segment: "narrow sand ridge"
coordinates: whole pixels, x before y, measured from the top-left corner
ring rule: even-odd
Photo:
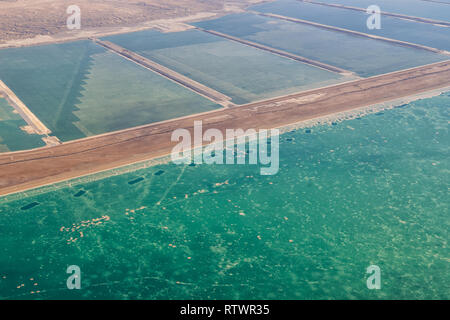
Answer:
[[[372,39],[399,45],[411,48],[424,50],[440,54],[450,55],[450,52],[422,45],[404,41],[373,35],[351,30],[322,24],[301,19],[288,17],[280,15],[268,13],[251,12],[257,15],[283,20],[291,22],[309,25],[324,29],[345,33],[357,36],[364,37]]]
[[[389,16],[405,19],[415,21],[437,25],[448,26],[450,26],[450,22],[431,19],[406,15],[382,11],[381,13],[384,15]],[[366,8],[362,8],[337,4],[324,3],[322,2],[311,0],[296,0],[298,1],[307,3],[311,3],[319,5],[327,6],[331,7],[340,8],[357,11],[366,12],[367,10]]]
[[[174,71],[138,54],[108,41],[104,41],[97,39],[91,39],[96,43],[114,52],[119,55],[132,61],[170,80],[175,82],[204,97],[216,103],[226,107],[235,105],[231,102],[231,98],[217,91]]]
[[[41,135],[47,135],[51,133],[50,129],[47,128],[28,108],[14,93],[4,82],[0,80],[0,92],[21,116],[28,124],[31,128],[32,127],[35,133]]]
[[[193,132],[194,119],[203,121],[204,130],[215,128],[223,132],[227,129],[265,129],[276,128],[334,114],[353,110],[450,86],[450,60],[424,66],[322,88],[303,92],[273,99],[181,118],[65,143],[61,145],[22,152],[0,154],[0,196],[22,191],[142,161],[168,155],[176,143],[171,142],[172,132],[176,129],[185,128]]]
[[[353,72],[334,66],[321,62],[297,55],[284,51],[243,39],[212,30],[208,30],[197,27],[196,29],[216,36],[222,37],[229,40],[233,41],[249,46],[281,56],[287,58],[314,66],[329,71],[341,74],[345,76],[355,75]]]

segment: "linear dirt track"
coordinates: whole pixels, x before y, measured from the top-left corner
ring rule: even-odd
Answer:
[[[202,120],[204,129],[217,128],[221,130],[243,128],[268,129],[362,107],[436,89],[450,86],[450,60],[429,65],[379,76],[300,93],[241,106],[164,122],[66,143],[58,146],[8,154],[0,155],[0,195],[12,193],[132,163],[169,154],[175,143],[171,143],[171,135],[174,129],[185,128],[193,131],[193,120]]]
[[[0,80],[0,93],[2,93],[5,98],[9,103],[21,116],[27,123],[30,127],[32,127],[36,134],[44,135],[51,134],[51,131],[43,124],[13,92],[4,82]]]
[[[196,29],[201,31],[233,41],[265,51],[290,59],[311,65],[329,71],[342,74],[343,75],[354,75],[354,73],[350,71],[321,62],[304,57],[299,56],[282,50],[277,49],[254,42],[236,37],[213,30],[209,30],[197,27]],[[266,17],[271,15],[265,14]]]
[[[410,48],[418,49],[440,54],[450,55],[448,51],[430,47],[423,45],[399,40],[366,33],[356,31],[339,27],[326,25],[306,20],[296,18],[288,17],[276,14],[269,13],[251,12],[255,14],[266,17],[278,19],[301,24],[309,25],[328,30],[336,31],[356,36],[368,38],[393,44],[399,45]]]
[[[395,17],[408,20],[417,21],[423,23],[433,24],[446,26],[450,26],[450,22],[432,19],[413,16],[406,15],[397,13],[381,11],[382,15]],[[363,8],[345,5],[340,4],[336,4],[326,3],[318,1],[312,0],[296,0],[298,1],[307,3],[311,3],[330,7],[341,8],[356,11],[365,12],[368,10],[365,8]]]
[[[131,60],[136,63],[150,70],[183,86],[196,93],[201,95],[210,100],[226,107],[235,105],[231,102],[232,98],[187,77],[158,63],[126,49],[114,43],[97,39],[93,39],[94,42],[118,54],[119,55]]]

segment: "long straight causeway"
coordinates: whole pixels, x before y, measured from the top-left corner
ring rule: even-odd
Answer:
[[[191,79],[177,72],[159,64],[151,60],[111,42],[97,39],[91,39],[96,43],[130,60],[179,84],[209,99],[218,104],[228,107],[233,105],[230,97]]]
[[[303,24],[312,26],[328,30],[344,33],[350,34],[356,36],[364,37],[385,42],[411,48],[423,50],[433,52],[433,53],[449,55],[450,57],[450,52],[414,43],[384,37],[365,33],[347,29],[322,24],[301,19],[283,16],[281,15],[268,13],[252,12],[254,14],[271,18],[274,18],[290,22]]]
[[[29,109],[14,93],[5,83],[0,80],[0,91],[7,100],[21,116],[30,127],[32,127],[36,134],[47,135],[51,133],[51,130],[46,127]]]
[[[216,36],[222,37],[229,40],[233,41],[249,46],[262,50],[287,58],[301,62],[333,72],[338,73],[344,75],[354,75],[354,73],[350,71],[314,60],[303,57],[281,50],[277,49],[250,41],[239,38],[219,32],[211,30],[202,29],[197,27],[196,29]]]
[[[419,22],[432,24],[446,26],[450,26],[450,22],[419,17],[411,16],[396,13],[388,12],[384,12],[383,10],[382,14],[386,16],[390,16]],[[366,9],[362,8],[344,5],[338,4],[324,3],[319,1],[309,0],[296,0],[301,2],[310,3],[331,7],[340,8],[357,11],[364,12],[366,12]]]
[[[204,114],[199,114],[150,125],[74,141],[53,147],[0,155],[0,195],[5,195],[94,173],[170,154],[176,143],[171,141],[173,130],[184,128],[193,132],[194,121],[203,121],[204,130],[215,128],[223,132],[227,129],[270,129],[377,104],[450,86],[450,60],[445,61],[424,66],[308,91],[231,108],[222,109]]]

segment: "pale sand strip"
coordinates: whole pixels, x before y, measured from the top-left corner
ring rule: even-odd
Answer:
[[[443,26],[450,26],[450,22],[419,17],[414,16],[410,16],[396,13],[382,11],[381,14],[388,16],[405,19],[418,22],[431,24]],[[311,0],[296,0],[298,1],[307,3],[311,3],[319,5],[327,6],[331,7],[340,8],[357,11],[366,12],[367,8],[362,8],[337,4],[324,3],[322,2]]]
[[[324,29],[350,34],[390,43],[412,48],[424,50],[440,54],[450,55],[450,51],[443,50],[413,43],[374,35],[364,33],[347,29],[322,24],[301,19],[288,17],[280,15],[268,13],[252,12],[254,14],[267,17],[275,18],[291,22],[309,25]]]
[[[326,89],[331,89],[335,87],[358,83],[365,80],[365,81],[374,80],[391,75],[396,75],[405,72],[429,68],[439,65],[450,63],[450,60],[446,60],[441,62],[435,62],[424,65],[409,68],[373,76],[366,78],[354,77],[347,81],[340,82],[322,87],[309,89],[286,95],[282,95],[265,99],[255,101],[241,105],[236,105],[235,108],[243,108],[254,105],[264,105],[273,101],[284,101],[282,102],[297,100],[305,100],[312,102],[323,95],[321,93],[317,94],[315,93],[320,92]],[[129,132],[174,122],[178,120],[191,119],[195,117],[201,117],[207,115],[221,114],[224,109],[215,109],[207,111],[183,116],[142,125],[95,135],[68,141],[63,143],[64,145],[73,144],[77,144],[86,141],[92,140],[117,134]],[[21,154],[28,151],[43,149],[47,149],[48,146],[33,149],[9,152],[0,153],[0,156],[13,156],[16,154]],[[299,94],[303,98],[296,98]]]
[[[177,72],[155,62],[132,51],[126,49],[116,44],[110,42],[97,39],[91,39],[96,43],[111,51],[136,63],[170,80],[175,82],[196,93],[212,101],[225,107],[229,107],[235,105],[231,102],[231,98],[225,95],[196,81],[189,78]]]
[[[4,82],[0,80],[0,90],[8,101],[21,116],[28,124],[30,126],[34,129],[35,133],[41,135],[46,135],[51,134],[51,130],[46,127],[28,108],[14,93]]]
[[[125,174],[152,167],[159,165],[167,164],[171,162],[170,154],[166,154],[158,157],[134,162],[123,166],[119,166],[89,174],[77,176],[70,179],[66,179],[47,184],[34,188],[18,192],[12,192],[4,195],[0,195],[0,199],[8,202],[43,194],[66,187],[74,187],[78,185],[97,181],[111,177]],[[334,122],[340,122],[365,116],[385,110],[393,109],[404,104],[407,104],[417,100],[435,97],[444,93],[450,91],[450,87],[443,88],[429,91],[409,96],[399,99],[391,100],[373,105],[369,105],[349,111],[335,113],[328,115],[292,123],[277,127],[282,134],[295,130],[314,127],[314,126],[330,124]]]
[[[281,50],[277,49],[264,45],[250,41],[212,30],[208,30],[200,28],[195,28],[198,30],[236,42],[259,49],[265,51],[293,60],[301,62],[307,64],[329,71],[341,74],[347,76],[355,75],[353,72],[334,66],[328,64],[297,55]]]
[[[6,195],[84,176],[163,156],[169,154],[174,144],[170,140],[170,136],[174,129],[181,128],[192,130],[193,120],[205,120],[204,129],[211,127],[222,129],[241,128],[269,129],[288,126],[292,124],[335,115],[344,112],[350,112],[369,105],[375,105],[442,88],[447,88],[450,84],[450,60],[426,66],[360,80],[288,96],[259,103],[221,110],[216,112],[169,121],[162,124],[149,126],[82,140],[65,144],[51,148],[45,148],[11,154],[0,155],[0,194]],[[283,106],[269,106],[283,100],[287,103]],[[293,98],[303,102],[292,103]],[[223,115],[230,115],[231,117],[218,117]],[[213,120],[211,125],[207,124],[209,120]]]
[[[423,0],[421,1],[432,2],[444,4],[450,5],[450,2],[441,1],[437,0]]]

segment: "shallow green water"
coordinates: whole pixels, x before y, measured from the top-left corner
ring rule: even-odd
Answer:
[[[381,29],[368,30],[367,25],[368,15],[364,12],[329,7],[308,3],[301,2],[296,0],[284,0],[255,6],[250,9],[266,13],[272,13],[306,20],[356,31],[423,45],[444,50],[450,51],[450,28],[444,27],[440,27],[435,25],[410,21],[386,16],[382,16],[381,21]],[[450,12],[450,5],[448,9]]]
[[[165,120],[216,109],[220,106],[175,83],[120,57],[113,53],[108,52],[103,54],[92,56],[92,65],[90,72],[85,81],[83,94],[79,97],[79,101],[73,114],[79,119],[75,124],[82,131],[89,136]]]
[[[45,144],[39,135],[30,135],[19,128],[28,125],[19,115],[13,112],[14,110],[4,98],[0,98],[0,153],[3,152],[25,150],[45,146]]]
[[[448,126],[450,98],[448,94],[357,119],[290,132],[281,136],[279,173],[274,176],[260,176],[257,166],[188,166],[162,165],[17,200],[0,199],[0,297],[12,299],[27,298],[45,298],[68,299],[74,298],[217,299],[414,299],[448,299],[450,280],[448,241],[449,219],[448,187],[450,163]],[[382,290],[372,292],[366,288],[366,268],[373,264],[380,266],[382,273]],[[67,291],[65,270],[70,265],[79,265],[82,272],[82,290]]]
[[[199,82],[231,97],[235,103],[241,104],[278,96],[348,80],[337,74],[285,58],[219,37],[195,30],[165,34],[151,30],[112,36],[104,38],[151,59]]]
[[[41,46],[0,50],[0,77],[47,127],[63,142],[95,134],[118,130],[186,115],[215,109],[219,106],[179,85],[129,61],[109,52],[89,41],[78,41],[78,42]]]
[[[245,13],[225,16],[217,19],[199,22],[194,24],[205,29],[210,29],[249,40],[316,60],[354,72],[363,77],[391,72],[448,59],[448,56],[436,54],[431,52],[399,46],[384,42],[334,31],[327,30],[307,25],[290,22],[282,20]]]

